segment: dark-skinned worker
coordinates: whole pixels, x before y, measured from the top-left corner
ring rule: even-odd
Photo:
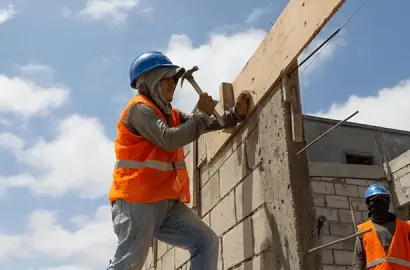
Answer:
[[[244,90],[237,99],[235,106],[221,115],[226,125],[221,127],[212,115],[216,105],[212,98],[205,93],[199,97],[197,105],[198,111],[192,114],[186,114],[171,106],[176,86],[183,73],[184,69],[172,63],[168,57],[159,52],[148,52],[138,56],[130,66],[130,86],[138,90],[138,94],[131,99],[123,111],[117,125],[118,132],[115,141],[116,162],[113,174],[113,181],[109,194],[109,199],[112,205],[112,216],[114,231],[118,238],[118,244],[108,269],[122,270],[127,269],[140,270],[145,262],[153,238],[189,251],[191,256],[191,270],[216,270],[219,252],[219,237],[186,204],[190,202],[189,178],[185,164],[183,147],[197,139],[205,132],[234,127],[246,117],[250,94]]]
[[[356,239],[356,248],[355,263],[354,270],[361,270],[367,269],[374,270],[410,270],[410,224],[397,218],[393,213],[389,212],[391,198],[385,187],[379,184],[373,184],[366,189],[365,194],[365,202],[368,208],[369,215],[369,220],[363,223],[358,226],[358,231],[363,231],[371,227],[372,231],[365,233]]]

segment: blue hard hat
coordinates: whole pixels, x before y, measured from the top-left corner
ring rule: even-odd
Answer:
[[[135,81],[143,74],[156,68],[163,67],[174,67],[179,68],[179,66],[173,64],[169,58],[160,52],[154,51],[150,52],[147,52],[140,55],[132,62],[130,69],[130,86],[135,89]]]
[[[379,184],[373,184],[366,189],[365,194],[365,200],[375,195],[386,195],[390,197],[390,196],[388,193],[387,189],[383,186]]]

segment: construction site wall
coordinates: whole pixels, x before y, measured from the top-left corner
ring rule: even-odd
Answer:
[[[220,250],[218,269],[270,270],[275,269],[318,269],[318,255],[308,255],[306,251],[315,245],[314,209],[308,171],[308,163],[305,153],[296,157],[296,152],[302,148],[305,144],[292,142],[289,105],[283,101],[283,95],[280,87],[276,87],[241,126],[232,135],[216,156],[211,159],[207,154],[207,137],[203,136],[197,141],[186,147],[186,161],[194,165],[189,169],[191,173],[193,198],[191,206],[197,213],[219,236]],[[158,242],[150,251],[146,264],[146,269],[170,270],[179,269],[189,269],[189,261],[190,255],[187,251]]]
[[[410,150],[392,160],[388,164],[387,169],[389,177],[392,183],[392,189],[394,189],[395,198],[395,202],[400,210],[403,219],[409,219],[409,211],[408,211],[410,203]]]
[[[384,170],[381,166],[356,165],[333,163],[314,163],[309,163],[309,169],[316,213],[316,225],[318,222],[317,218],[321,215],[327,217],[323,227],[323,244],[354,234],[356,229],[354,225],[349,204],[351,202],[354,213],[356,225],[368,220],[368,215],[367,208],[364,202],[365,191],[368,186],[374,183],[379,183],[389,189],[389,185]],[[322,249],[321,254],[321,265],[323,270],[345,270],[352,269],[353,252],[355,243],[355,239],[351,239],[326,248]],[[392,203],[390,211],[395,212],[395,207]]]

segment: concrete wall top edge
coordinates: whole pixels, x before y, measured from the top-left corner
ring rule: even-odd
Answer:
[[[309,162],[309,172],[310,176],[333,177],[346,178],[369,179],[385,179],[386,177],[384,170],[382,167],[374,165],[363,165],[349,164],[333,163],[313,162]]]
[[[365,129],[375,130],[387,132],[400,134],[410,136],[410,132],[409,131],[396,129],[388,128],[384,127],[365,124],[347,121],[348,122],[343,123],[342,126]],[[326,118],[310,115],[303,114],[304,118],[309,121],[314,121],[323,123],[327,123],[335,125],[341,121],[341,119],[339,120],[328,118]]]
[[[392,173],[393,173],[410,164],[410,150],[408,150],[408,151],[397,157],[389,162],[390,169]]]

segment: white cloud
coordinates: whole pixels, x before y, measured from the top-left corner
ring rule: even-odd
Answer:
[[[110,187],[112,171],[115,161],[115,156],[113,142],[106,137],[102,126],[98,119],[73,115],[62,120],[57,126],[57,133],[54,140],[47,141],[40,137],[32,147],[23,148],[23,140],[7,133],[0,135],[0,142],[8,142],[7,147],[13,151],[18,161],[28,166],[34,173],[29,172],[18,175],[1,177],[0,190],[3,190],[3,195],[8,188],[28,188],[37,194],[54,197],[63,195],[71,191],[83,198],[94,198],[106,195]]]
[[[12,149],[19,149],[23,148],[24,144],[24,140],[19,137],[15,135],[10,133],[4,132],[5,133],[0,133],[0,147]]]
[[[211,35],[207,42],[198,46],[194,46],[192,41],[187,35],[172,35],[165,53],[174,63],[189,69],[196,65],[200,68],[194,75],[195,79],[204,91],[212,95],[214,99],[219,99],[219,86],[222,81],[229,82],[234,80],[256,49],[267,33],[264,30],[250,29],[249,30],[230,35],[218,34]],[[186,81],[182,90],[178,84],[174,105],[184,111],[189,112],[193,109],[198,99],[198,95],[189,83]]]
[[[24,76],[19,76],[9,77],[0,73],[0,113],[12,113],[19,116],[27,117],[37,115],[46,115],[53,109],[63,106],[68,100],[69,91],[67,88],[54,83],[52,79],[53,70],[47,66],[41,65],[30,64],[25,66],[19,66],[19,67]],[[48,88],[42,85],[43,82],[51,84]],[[43,81],[34,82],[35,80],[42,78]]]
[[[359,113],[349,121],[360,123],[399,129],[410,131],[410,121],[408,117],[410,114],[410,106],[407,104],[410,99],[410,79],[407,79],[400,82],[392,88],[383,88],[379,90],[376,95],[360,97],[356,95],[351,95],[346,102],[340,104],[338,103],[333,103],[327,110],[314,113],[315,116],[332,118],[341,120],[349,116],[357,110],[359,110]]]
[[[87,0],[85,8],[81,10],[78,14],[82,17],[87,18],[92,21],[101,20],[106,20],[115,24],[122,23],[127,19],[129,11],[137,7],[139,3],[139,0]]]
[[[55,73],[54,69],[46,65],[34,63],[29,63],[25,65],[17,65],[17,66],[21,73],[23,78],[30,80],[42,86],[56,84],[54,80]]]
[[[15,16],[16,12],[15,6],[11,4],[10,4],[6,7],[8,8],[0,8],[0,24],[2,24],[10,20]]]
[[[148,6],[148,7],[141,9],[141,10],[140,12],[145,14],[149,14],[153,12],[154,11],[154,7],[152,6]]]
[[[262,16],[268,12],[268,9],[266,8],[256,8],[252,10],[252,11],[249,15],[245,22],[248,24],[252,24],[259,20]]]
[[[116,237],[113,231],[112,226],[110,206],[105,205],[98,208],[94,216],[87,217],[87,222],[82,227],[70,230],[58,221],[58,212],[41,209],[34,210],[28,217],[26,230],[23,234],[15,235],[0,234],[0,261],[22,259],[44,259],[36,261],[44,262],[45,259],[49,265],[51,262],[56,267],[37,267],[33,265],[32,269],[47,270],[81,270],[102,269],[107,266],[111,258],[116,247]],[[75,215],[72,219],[76,219]]]

